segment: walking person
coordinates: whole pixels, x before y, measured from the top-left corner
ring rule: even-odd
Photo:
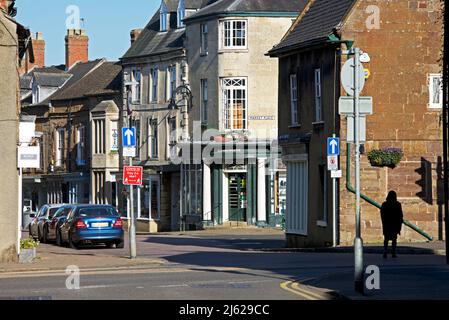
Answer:
[[[387,196],[386,201],[382,204],[381,211],[381,217],[383,230],[384,240],[384,250],[383,257],[387,259],[388,245],[389,241],[392,240],[392,257],[396,259],[397,237],[401,232],[403,221],[403,215],[401,203],[397,201],[397,195],[395,191],[390,191]]]

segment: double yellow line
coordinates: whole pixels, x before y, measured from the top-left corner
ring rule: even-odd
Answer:
[[[302,285],[298,282],[292,281],[287,281],[280,284],[280,287],[285,290],[300,296],[308,300],[328,300],[328,297],[325,296],[315,292],[313,292],[307,289]]]

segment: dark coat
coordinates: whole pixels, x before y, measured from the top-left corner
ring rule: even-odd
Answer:
[[[381,211],[381,216],[383,229],[383,233],[385,237],[396,237],[401,232],[403,221],[403,215],[401,203],[397,201],[387,201],[382,204]]]

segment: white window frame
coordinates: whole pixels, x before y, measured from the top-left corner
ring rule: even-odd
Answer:
[[[429,74],[428,77],[429,98],[429,108],[436,109],[441,109],[443,106],[443,92],[442,81],[443,79],[441,74]],[[435,86],[435,82],[436,78],[440,80],[440,84],[439,97],[438,96],[439,102],[435,103],[434,99],[434,95],[436,90]]]
[[[65,132],[64,128],[58,128],[56,131],[56,143],[55,145],[56,149],[55,166],[58,167],[62,167],[64,163],[64,157],[65,137]]]
[[[148,121],[148,158],[154,160],[158,159],[159,157],[159,144],[158,119],[156,118],[149,118]],[[156,136],[154,136],[154,133],[156,133]]]
[[[296,127],[299,123],[298,112],[298,89],[297,74],[291,74],[290,77],[290,98],[291,118],[291,125]]]
[[[185,1],[183,0],[179,0],[179,2],[177,10],[177,26],[178,28],[182,28],[186,26],[185,25],[183,21],[185,18]]]
[[[150,102],[153,103],[157,103],[158,99],[158,85],[159,69],[155,67],[156,68],[152,68],[150,73],[151,83]]]
[[[131,70],[131,77],[133,82],[135,82],[136,83],[132,85],[131,93],[131,97],[132,103],[140,103],[142,100],[142,73],[140,69],[136,68]]]
[[[203,124],[207,124],[208,122],[208,79],[201,79],[200,82],[200,91],[201,99],[200,103],[201,113],[201,123]]]
[[[220,21],[220,28],[221,32],[220,33],[221,37],[220,42],[220,47],[222,50],[231,49],[248,49],[248,21],[243,19],[227,19]],[[236,38],[234,36],[234,32],[237,23],[244,23],[244,36],[242,39],[244,39],[244,45],[235,45],[234,42]],[[228,42],[227,31],[229,25],[229,44]]]
[[[221,90],[222,112],[223,115],[222,124],[225,131],[243,131],[247,130],[248,126],[248,81],[247,77],[229,77],[225,78],[221,78]],[[243,90],[245,94],[243,99],[244,103],[244,116],[242,119],[244,123],[243,128],[235,128],[233,122],[239,119],[234,119],[234,104],[235,94],[237,90]],[[243,81],[245,85],[236,85],[239,81]],[[231,101],[232,106],[228,106],[228,100]],[[230,94],[230,97],[227,97],[227,90]],[[230,123],[230,126],[227,124]]]
[[[200,24],[200,54],[203,55],[207,55],[208,53],[208,24],[206,23],[202,23],[204,24]]]
[[[169,67],[169,99],[173,98],[177,98],[174,96],[177,86],[177,66],[175,65]]]
[[[315,103],[315,122],[322,122],[323,120],[322,107],[322,83],[321,68],[316,68],[314,73],[314,77]]]
[[[166,5],[164,1],[163,0],[161,5],[160,12],[160,32],[164,32],[168,30],[168,10]]]
[[[85,131],[86,133],[86,128],[84,125],[80,125],[77,129],[77,135],[76,139],[77,149],[77,155],[76,162],[78,166],[81,166],[86,165],[86,161],[84,158],[85,148],[86,138]]]

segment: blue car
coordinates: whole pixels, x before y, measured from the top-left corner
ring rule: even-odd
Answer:
[[[83,243],[89,243],[96,244],[103,243],[111,247],[124,248],[124,233],[122,220],[114,207],[107,205],[75,205],[59,229],[60,243],[68,243],[70,247],[76,249]]]

